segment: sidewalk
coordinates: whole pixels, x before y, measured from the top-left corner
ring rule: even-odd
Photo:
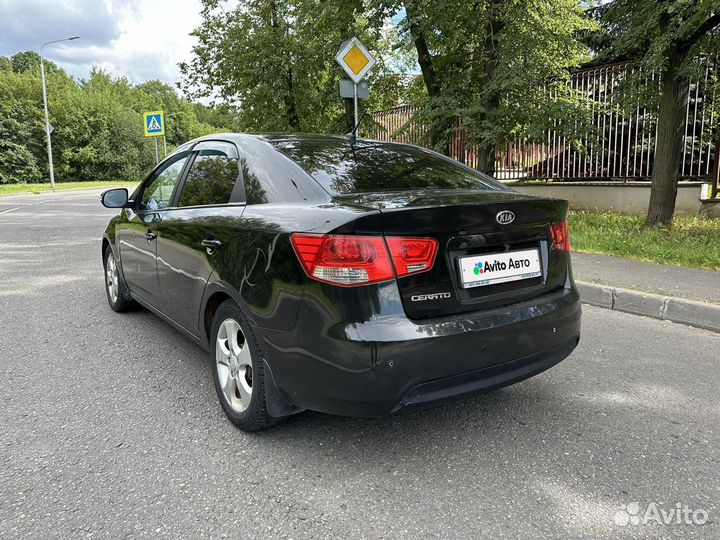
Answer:
[[[664,265],[601,255],[582,253],[572,253],[572,260],[574,277],[580,289],[583,302],[599,306],[708,329],[720,332],[720,272]]]

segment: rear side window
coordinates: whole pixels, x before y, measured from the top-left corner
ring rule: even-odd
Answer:
[[[229,202],[239,175],[238,161],[217,150],[202,150],[196,157],[186,177],[178,205],[180,207],[225,204]]]
[[[283,203],[290,203],[316,199],[319,191],[323,193],[312,179],[294,162],[276,151],[271,145],[261,141],[244,139],[240,145],[240,165],[243,177],[246,200],[248,204]]]

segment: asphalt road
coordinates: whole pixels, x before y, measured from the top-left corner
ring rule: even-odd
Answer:
[[[471,401],[422,412],[377,419],[351,419],[304,412],[267,432],[252,435],[239,432],[225,419],[217,402],[205,353],[147,311],[117,315],[106,306],[100,255],[100,235],[111,212],[99,206],[98,191],[0,198],[0,538],[160,537],[301,538],[524,538],[720,538],[719,334],[586,306],[582,344],[568,360],[536,378]],[[638,501],[642,515],[651,503],[668,512],[678,503],[708,512],[709,522],[703,525],[616,525],[614,517],[622,505]]]

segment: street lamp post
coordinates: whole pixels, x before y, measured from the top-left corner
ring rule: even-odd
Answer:
[[[43,96],[45,122],[45,126],[47,145],[49,172],[51,188],[55,188],[51,141],[51,134],[49,120],[47,96],[44,63],[42,51],[45,46],[59,42],[68,41],[79,39],[79,36],[72,36],[72,37],[49,41],[43,44],[40,49],[41,69],[41,73]]]

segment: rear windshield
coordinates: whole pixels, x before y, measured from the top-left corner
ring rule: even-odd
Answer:
[[[315,178],[328,191],[335,194],[429,189],[502,190],[507,189],[489,177],[450,160],[417,147],[396,144],[359,141],[354,145],[342,140],[283,140],[271,141],[277,148]]]

